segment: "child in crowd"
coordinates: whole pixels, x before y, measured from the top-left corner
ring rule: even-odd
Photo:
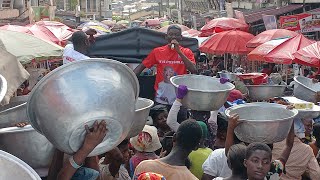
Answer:
[[[153,125],[157,128],[159,138],[162,140],[165,134],[169,132],[170,132],[170,128],[167,124],[167,120],[168,114],[167,107],[164,105],[159,104],[159,105],[154,106],[150,111],[150,115],[153,121]]]
[[[135,169],[140,163],[141,162],[145,160],[152,160],[160,158],[155,154],[155,150],[156,151],[162,147],[159,138],[157,134],[157,130],[154,126],[145,125],[144,129],[136,136],[130,139],[130,142],[136,151],[134,156],[132,156],[129,162],[130,166],[130,175],[132,178],[135,170]]]
[[[246,180],[247,178],[247,171],[245,166],[244,165],[244,161],[246,154],[246,146],[241,144],[236,144],[232,146],[231,146],[227,156],[228,160],[227,160],[229,168],[232,170],[232,174],[231,176],[226,178],[219,177],[212,179],[215,180]]]
[[[129,175],[128,171],[125,166],[128,163],[129,159],[129,145],[128,147],[129,140],[123,140],[117,147],[110,151],[106,153],[105,158],[101,158],[99,166],[100,170],[100,180],[129,180],[131,179]]]

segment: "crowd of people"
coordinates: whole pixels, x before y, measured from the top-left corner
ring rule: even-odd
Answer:
[[[187,109],[182,106],[182,100],[188,93],[188,87],[184,85],[179,85],[177,92],[169,80],[172,76],[190,73],[197,73],[194,56],[191,50],[180,46],[181,30],[179,26],[172,25],[168,29],[167,35],[168,45],[154,49],[149,55],[134,71],[139,76],[144,69],[156,66],[157,71],[155,87],[155,106],[151,108],[150,115],[153,122],[149,125],[145,125],[144,129],[135,137],[123,140],[119,145],[112,150],[98,156],[88,157],[95,147],[102,142],[108,131],[108,125],[103,121],[94,123],[93,127],[85,126],[86,134],[84,142],[80,149],[71,157],[56,149],[47,178],[49,180],[57,179],[61,180],[80,179],[92,180],[96,179],[103,180],[127,180],[131,179],[144,180],[191,180],[195,179],[210,180],[214,179],[219,180],[262,180],[266,179],[270,180],[285,179],[292,180],[307,179],[316,180],[320,179],[319,155],[320,141],[320,123],[315,123],[312,119],[308,121],[303,118],[303,131],[299,131],[295,124],[293,124],[287,138],[282,142],[271,144],[241,142],[234,133],[234,129],[240,124],[238,115],[234,115],[228,118],[224,113],[225,108],[246,102],[246,90],[241,89],[242,85],[236,85],[236,89],[231,92],[223,107],[216,111],[199,111]],[[87,35],[92,36],[93,30],[86,34],[80,30],[72,35],[72,44],[66,46],[63,58],[64,64],[70,63],[83,59],[90,58],[86,55],[90,40]],[[220,83],[228,83],[228,79],[221,78]],[[271,71],[265,67],[264,73]]]

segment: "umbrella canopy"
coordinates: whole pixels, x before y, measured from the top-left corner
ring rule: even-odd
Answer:
[[[165,22],[161,22],[160,26],[163,27],[173,24],[175,24],[171,21],[163,21]]]
[[[238,19],[222,17],[223,18],[217,18],[210,21],[205,25],[201,28],[201,31],[203,36],[207,35],[211,35],[214,33],[222,32],[223,31],[237,29],[237,30],[248,31],[249,27],[246,23]]]
[[[79,28],[84,31],[86,31],[88,29],[93,29],[97,31],[97,35],[101,35],[106,34],[111,32],[110,29],[110,27],[100,22],[92,21],[88,22],[86,22],[82,24],[77,28]]]
[[[178,24],[173,24],[179,26],[181,28],[182,32],[189,30],[191,29],[186,26]],[[168,27],[172,25],[168,25],[164,27],[163,27],[158,30],[160,32],[167,33]]]
[[[29,30],[29,28],[25,26],[13,25],[3,25],[5,26],[1,26],[0,29],[5,30],[20,32],[31,34],[33,33]]]
[[[190,29],[186,31],[181,32],[183,33],[181,34],[186,37],[195,37],[199,36],[201,32],[194,29]]]
[[[61,46],[65,46],[68,40],[76,30],[73,29],[59,22],[49,21],[40,21],[36,23],[36,24],[24,26],[11,25],[7,25],[0,27],[0,29],[13,31],[26,33],[29,34],[33,35],[41,39],[48,41],[50,41]]]
[[[33,35],[37,37],[45,40],[49,40],[52,42],[61,46],[65,46],[66,45],[68,40],[76,30],[73,29],[67,26],[62,23],[53,21],[40,21],[32,25],[27,26]]]
[[[108,20],[104,20],[100,22],[110,27],[114,26],[116,23],[115,21]]]
[[[126,25],[130,24],[129,23],[129,21],[125,20],[121,20],[117,22],[117,24]]]
[[[255,48],[264,43],[274,39],[284,38],[288,38],[297,36],[298,34],[296,32],[284,29],[271,29],[273,30],[268,30],[261,33],[256,36],[251,40],[247,43],[247,47],[254,48]]]
[[[17,57],[17,58],[22,64],[26,64],[30,62],[31,62],[31,60],[36,58],[51,57],[58,57],[62,56],[63,50],[63,48],[51,42],[43,40],[34,36],[27,34],[19,32],[10,31],[4,30],[0,30],[0,48],[2,48],[6,50],[10,53]]]
[[[260,60],[271,63],[284,64],[292,64],[292,62],[295,58],[293,55],[296,51],[313,43],[314,41],[308,39],[301,34],[298,35],[292,38],[289,38],[281,42],[281,40],[277,42],[281,43],[277,45],[272,47],[273,46],[265,46],[261,45],[257,47],[256,49],[260,49],[260,51],[254,51],[254,50],[250,53],[248,55],[248,59],[251,60],[256,60],[254,59],[253,59],[253,55],[257,55],[261,52],[262,52],[260,56],[259,55]],[[261,51],[261,47],[260,46],[261,46],[267,51]]]
[[[300,64],[311,66],[315,66],[320,67],[320,43],[319,41],[312,44],[301,49],[295,53],[294,54],[295,59],[296,57],[296,62]]]
[[[148,19],[146,20],[140,25],[145,26],[146,24],[147,22],[148,24],[148,26],[159,26],[161,23],[159,19]]]
[[[230,30],[232,31],[227,31],[215,34],[205,42],[201,45],[200,50],[202,52],[214,54],[223,54],[227,53],[236,54],[247,54],[251,50],[246,47],[246,43],[254,37],[255,36],[251,34],[246,32],[235,30]]]

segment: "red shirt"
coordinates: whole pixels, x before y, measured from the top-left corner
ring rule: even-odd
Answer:
[[[142,63],[143,63],[145,67],[150,68],[154,66],[155,65],[157,65],[157,72],[156,79],[154,87],[157,92],[158,89],[158,84],[164,80],[164,69],[169,70],[167,71],[173,70],[173,74],[171,73],[166,73],[166,81],[172,75],[182,75],[187,73],[187,70],[185,65],[182,59],[174,49],[173,50],[167,45],[153,49],[149,55],[147,57]],[[195,60],[193,52],[190,49],[179,46],[184,55],[191,61],[195,64]]]

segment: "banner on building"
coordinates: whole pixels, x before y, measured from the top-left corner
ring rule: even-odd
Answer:
[[[266,30],[277,29],[277,21],[276,16],[272,15],[264,15],[262,16]]]
[[[280,28],[294,31],[303,33],[307,32],[311,32],[320,31],[320,13],[314,13],[316,14],[308,13],[304,13],[300,14],[287,16],[281,16],[279,19],[280,24]]]

